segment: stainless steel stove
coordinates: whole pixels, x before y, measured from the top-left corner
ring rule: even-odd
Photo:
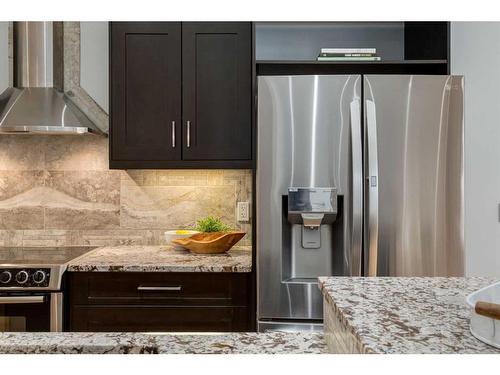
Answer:
[[[5,331],[63,331],[63,301],[62,278],[69,262],[81,256],[95,248],[96,247],[12,247],[8,248],[4,247],[0,249],[0,332]]]

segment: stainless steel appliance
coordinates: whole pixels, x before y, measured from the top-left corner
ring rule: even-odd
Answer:
[[[7,88],[0,96],[0,133],[35,133],[58,134],[84,134],[88,133],[103,134],[98,127],[88,119],[62,90],[62,82],[59,82],[59,88],[54,87],[53,82],[62,76],[64,67],[62,32],[54,32],[53,22],[14,22],[14,58],[15,68],[14,87]]]
[[[361,96],[361,77],[356,75],[328,76],[272,76],[258,77],[258,138],[257,205],[258,314],[260,331],[278,325],[282,329],[294,328],[297,322],[308,323],[300,329],[321,328],[322,310],[322,298],[317,286],[317,276],[322,275],[338,275],[359,274],[361,265],[362,203]],[[293,204],[295,200],[304,202],[316,200],[322,204],[306,206],[306,213],[314,215],[328,214],[317,220],[314,229],[301,217],[294,213],[295,209]],[[316,245],[307,247],[307,237],[313,237]]]
[[[369,75],[364,77],[365,119],[364,123],[365,143],[365,173],[366,177],[365,196],[365,274],[371,276],[462,276],[464,272],[464,186],[463,159],[464,140],[463,99],[464,81],[462,76],[395,76]]]
[[[258,304],[259,330],[274,329],[319,329],[322,321],[322,300],[316,282],[317,276],[386,276],[450,276],[463,274],[463,76],[358,75],[303,75],[299,76],[261,76],[258,80],[257,242]]]
[[[58,332],[63,330],[63,302],[62,277],[69,261],[78,257],[93,249],[92,247],[62,247],[60,248],[0,248],[0,332],[15,331],[29,332],[36,331],[53,331]]]

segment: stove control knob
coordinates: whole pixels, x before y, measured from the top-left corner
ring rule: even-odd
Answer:
[[[15,277],[18,284],[24,284],[28,281],[29,277],[28,273],[27,272],[23,270],[24,271],[19,271],[16,275],[16,277]]]
[[[33,280],[36,284],[40,284],[44,282],[46,279],[46,273],[40,269],[33,274]]]
[[[9,283],[11,281],[12,277],[12,276],[11,272],[7,271],[2,271],[4,272],[0,273],[0,283],[5,284]]]

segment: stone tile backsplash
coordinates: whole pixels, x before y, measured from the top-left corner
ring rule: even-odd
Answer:
[[[163,234],[164,230],[191,227],[199,217],[210,215],[217,216],[236,228],[248,232],[241,244],[251,245],[251,224],[236,222],[236,201],[252,201],[252,171],[245,170],[108,170],[108,138],[89,136],[0,135],[0,246],[40,246],[117,245],[124,244],[147,245],[164,244]]]

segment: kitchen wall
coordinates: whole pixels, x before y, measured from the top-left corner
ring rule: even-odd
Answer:
[[[250,170],[139,170],[121,171],[108,169],[108,138],[90,135],[86,136],[0,135],[0,246],[57,246],[139,244],[164,244],[163,234],[164,230],[191,227],[199,217],[210,215],[218,216],[233,227],[248,232],[241,244],[251,245],[251,224],[236,222],[236,201],[251,201],[252,175]],[[107,108],[108,99],[107,70],[107,26],[99,21],[81,24],[81,84],[102,108]],[[0,22],[0,92],[8,85],[7,45],[8,22]],[[98,39],[106,42],[92,45]]]
[[[109,49],[108,26],[108,22],[80,22],[81,48],[80,85],[97,103],[107,114],[109,106],[109,74],[109,67],[108,63],[109,59]]]
[[[500,56],[500,22],[451,22],[451,69],[453,74],[461,74],[465,76],[465,204],[466,274],[472,276],[500,276],[500,224],[499,220],[500,186]]]
[[[8,86],[8,80],[9,76],[8,61],[8,22],[0,22],[0,95]]]
[[[207,215],[219,216],[226,222],[248,233],[242,244],[251,244],[251,225],[236,223],[235,206],[237,201],[251,201],[251,171],[245,170],[140,170],[120,171],[108,169],[108,139],[96,136],[63,136],[9,135],[1,134],[0,139],[0,246],[62,246],[130,244],[164,244],[163,232],[168,229],[191,227],[199,217]]]

